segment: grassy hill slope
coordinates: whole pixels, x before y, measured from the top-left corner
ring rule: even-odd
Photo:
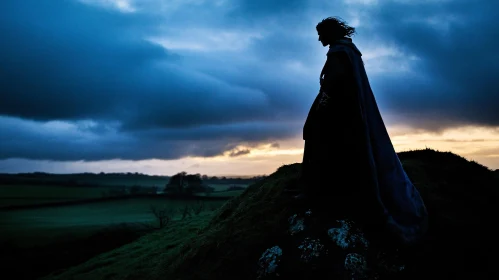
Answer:
[[[284,165],[267,178],[252,185],[241,195],[227,202],[204,227],[199,223],[195,227],[180,224],[103,255],[48,279],[246,279],[255,279],[258,260],[264,251],[278,241],[289,226],[288,217],[296,211],[296,206],[285,196],[281,194],[283,188],[297,180],[300,172],[300,164]],[[430,231],[426,241],[405,258],[406,266],[404,277],[408,279],[420,279],[429,277],[446,278],[485,278],[498,277],[495,267],[498,244],[495,222],[499,207],[497,203],[499,180],[494,172],[478,164],[451,153],[427,149],[398,153],[408,175],[422,194],[430,214]],[[130,263],[143,258],[148,259],[130,271]],[[332,180],[331,187],[335,187],[336,180]]]

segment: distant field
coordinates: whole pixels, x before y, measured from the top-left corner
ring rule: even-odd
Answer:
[[[231,186],[235,186],[246,187],[249,185],[247,184],[213,184],[207,183],[208,186],[215,188],[215,191],[224,191]]]
[[[66,186],[105,187],[129,187],[137,185],[144,187],[156,187],[163,188],[168,182],[170,177],[160,176],[134,175],[114,175],[80,174],[50,174],[46,175],[32,174],[22,175],[0,174],[0,186],[9,185],[32,185],[55,186]]]
[[[103,192],[107,191],[108,187],[97,187],[93,188],[87,187],[74,187],[52,186],[44,186],[14,185],[0,185],[0,207],[3,207],[13,205],[28,205],[33,204],[66,201],[70,201],[83,199],[98,198],[102,197]]]
[[[94,186],[121,186],[130,187],[136,185],[144,187],[156,187],[163,188],[170,180],[170,176],[155,176],[142,174],[124,173],[102,174],[85,173],[75,174],[59,174],[37,173],[13,174],[6,174],[0,173],[0,185],[46,185],[73,186],[77,185]],[[215,179],[203,180],[204,183],[210,185],[225,185],[229,184],[240,185],[247,185],[253,183],[256,179],[247,178],[245,179],[226,178],[224,179]]]
[[[151,205],[177,210],[174,218],[181,219],[181,211],[185,206],[198,207],[199,203],[195,201],[186,201],[159,199],[142,199],[138,198],[78,205],[33,209],[5,211],[0,213],[0,241],[7,242],[21,246],[27,246],[42,245],[69,239],[81,238],[102,228],[123,223],[156,223],[155,217],[150,212]],[[205,212],[213,211],[225,203],[225,201],[204,201]]]
[[[111,187],[76,187],[56,186],[34,185],[0,185],[0,207],[28,205],[68,201],[75,201],[85,199],[99,198],[103,197],[103,193],[107,192]],[[225,197],[229,197],[238,195],[242,193],[242,191],[234,191],[226,192],[227,188],[233,184],[210,184],[210,186],[216,189],[212,196]],[[205,196],[204,192],[199,194],[199,196]],[[246,186],[241,184],[237,186]]]
[[[83,177],[80,178],[76,177],[79,182],[98,185],[113,186],[132,186],[137,185],[146,187],[150,187],[154,186],[162,188],[168,183],[169,179],[165,178],[159,178],[151,177],[151,178],[144,176],[136,177],[132,176],[128,178],[124,176],[115,176],[117,177],[109,176],[91,176]]]

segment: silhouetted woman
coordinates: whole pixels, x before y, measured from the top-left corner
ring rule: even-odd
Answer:
[[[421,196],[407,176],[394,149],[380,114],[368,80],[360,52],[350,38],[356,31],[339,18],[325,18],[316,27],[320,41],[324,47],[329,45],[326,62],[320,76],[320,90],[311,108],[303,129],[303,137],[305,144],[302,168],[302,180],[305,186],[305,196],[316,199],[332,211],[345,211],[356,219],[375,228],[385,230],[391,236],[406,244],[416,242],[427,230],[427,212]]]

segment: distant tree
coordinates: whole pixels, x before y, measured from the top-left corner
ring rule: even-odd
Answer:
[[[186,179],[189,185],[201,185],[202,183],[201,175],[199,174],[191,174],[186,176]]]
[[[201,174],[188,174],[185,172],[180,172],[171,177],[168,183],[165,187],[165,192],[172,194],[188,194],[192,195],[193,194],[207,191],[206,187],[203,183]]]
[[[210,178],[206,175],[202,175],[201,178],[203,181],[206,181]]]
[[[193,194],[198,192],[202,192],[204,191],[204,187],[202,183],[201,175],[199,174],[190,174],[192,175],[187,175],[185,176],[186,186],[184,189],[185,192],[189,194]]]
[[[172,193],[179,194],[184,192],[184,189],[187,185],[185,178],[187,175],[187,173],[183,171],[176,174],[172,176],[167,184],[166,183],[165,189],[165,193]]]

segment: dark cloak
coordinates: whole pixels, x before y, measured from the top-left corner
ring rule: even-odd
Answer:
[[[315,99],[304,127],[305,146],[302,177],[309,181],[309,193],[328,199],[331,205],[343,200],[343,206],[356,207],[365,221],[379,225],[404,244],[410,244],[418,241],[427,231],[427,210],[419,193],[407,175],[395,151],[381,116],[366,73],[360,52],[350,39],[346,38],[337,41],[329,47],[328,57],[336,56],[347,60],[349,74],[337,82],[339,89],[334,90],[327,106],[321,110],[321,92]],[[341,182],[341,186],[333,187],[327,186],[330,181]],[[356,203],[344,198],[353,196]],[[325,68],[334,67],[326,62]],[[332,180],[326,176],[335,176]]]

